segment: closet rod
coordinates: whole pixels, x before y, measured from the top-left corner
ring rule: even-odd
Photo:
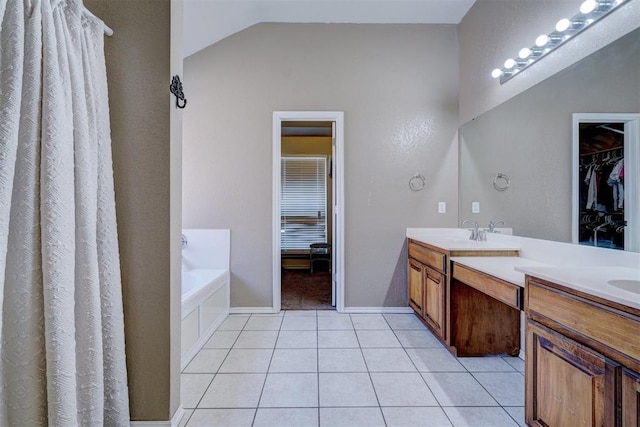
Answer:
[[[594,152],[587,153],[583,154],[580,154],[580,157],[586,156],[590,156],[594,155],[608,152],[616,150],[623,150],[624,148],[623,146],[619,146],[619,147],[612,148],[598,151]]]

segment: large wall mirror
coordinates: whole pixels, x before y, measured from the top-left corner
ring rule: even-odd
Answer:
[[[504,220],[516,235],[565,242],[578,242],[575,237],[574,166],[579,168],[579,160],[574,161],[573,137],[574,113],[636,114],[640,112],[640,28],[615,41],[602,49],[462,126],[460,132],[460,220],[470,219],[485,227],[491,221]],[[640,185],[636,174],[633,180],[625,178],[628,193],[639,194]],[[479,203],[479,213],[472,213],[473,202]],[[639,159],[628,158],[624,160],[638,165]],[[625,249],[639,251],[638,245],[631,247],[627,244]],[[630,150],[638,157],[639,149]],[[640,144],[636,139],[628,144]],[[613,149],[611,155],[618,155]]]

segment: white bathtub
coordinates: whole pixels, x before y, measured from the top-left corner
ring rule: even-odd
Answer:
[[[215,330],[229,314],[230,298],[230,275],[228,266],[229,258],[229,230],[182,230],[189,241],[183,252],[182,291],[181,355],[181,366],[183,370],[211,336]],[[224,267],[222,268],[207,268],[209,267]]]

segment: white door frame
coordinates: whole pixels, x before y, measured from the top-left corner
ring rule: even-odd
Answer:
[[[335,144],[332,157],[335,172],[333,176],[336,190],[333,195],[333,212],[335,220],[333,226],[336,231],[335,236],[336,241],[332,242],[332,249],[335,253],[335,263],[332,267],[332,279],[336,284],[336,308],[338,312],[344,312],[344,112],[340,111],[274,111],[273,116],[273,127],[272,202],[273,210],[272,227],[273,263],[273,303],[272,310],[275,314],[281,310],[281,203],[280,199],[281,189],[281,127],[283,121],[312,121],[335,122]]]

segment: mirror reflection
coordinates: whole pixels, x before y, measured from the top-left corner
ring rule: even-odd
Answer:
[[[574,199],[573,194],[573,156],[572,117],[574,113],[640,113],[640,29],[632,32],[555,75],[462,126],[460,133],[460,221],[467,219],[478,221],[482,227],[494,221],[505,220],[505,226],[513,228],[514,235],[566,242],[572,241]],[[496,178],[499,186],[504,187],[503,175],[509,178],[508,189],[499,191],[494,185]],[[637,182],[628,182],[630,192],[637,194],[640,190]],[[479,203],[479,213],[472,213],[472,203]]]

